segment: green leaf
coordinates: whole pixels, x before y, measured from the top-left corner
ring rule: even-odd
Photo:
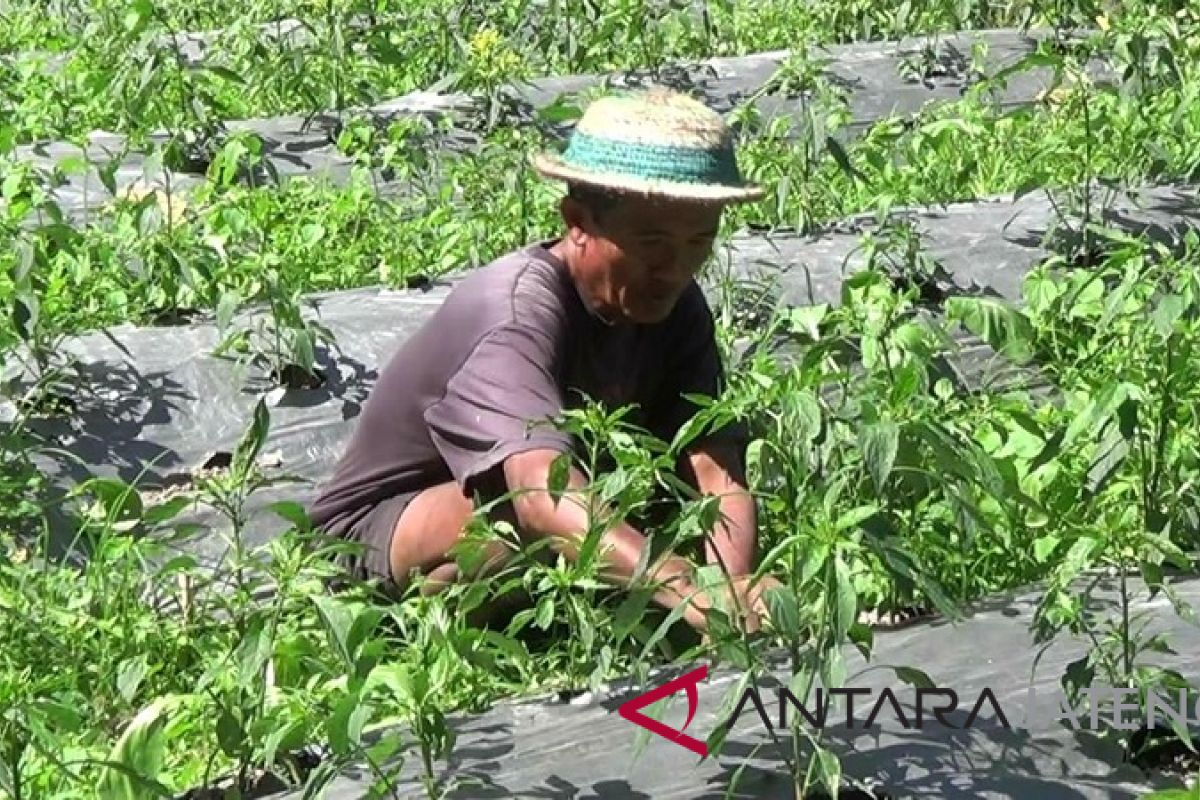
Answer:
[[[1157,305],[1152,316],[1153,325],[1160,335],[1166,337],[1171,335],[1175,325],[1186,309],[1187,304],[1184,298],[1177,294],[1167,294]]]
[[[687,612],[690,604],[690,600],[685,600],[672,609],[652,635],[648,639],[643,647],[639,660],[645,661],[657,644],[667,633]]]
[[[151,185],[162,176],[164,155],[162,149],[156,148],[147,154],[143,160],[142,165],[143,178],[146,183]],[[152,195],[144,198],[141,202],[146,204],[153,203],[157,206]],[[153,70],[149,74],[153,76]]]
[[[893,468],[898,448],[899,436],[899,427],[892,421],[882,421],[859,428],[859,445],[863,452],[864,460],[873,480],[876,491],[882,493]]]
[[[907,684],[920,688],[932,689],[937,688],[927,673],[917,668],[901,666],[892,667],[892,668],[898,679]]]
[[[143,522],[151,526],[163,524],[173,519],[181,513],[192,501],[187,496],[176,496],[145,509],[143,516]]]
[[[236,757],[242,748],[244,735],[241,723],[228,707],[222,707],[217,720],[216,729],[218,745],[227,756]]]
[[[29,277],[37,260],[34,245],[28,240],[20,239],[12,246],[15,253],[14,263],[10,270],[10,275],[13,282],[17,287],[20,293],[27,293],[30,288]]]
[[[831,797],[836,798],[841,788],[841,763],[835,754],[821,747],[816,754],[817,775]]]
[[[1069,696],[1092,685],[1095,677],[1095,669],[1090,663],[1090,656],[1086,655],[1068,664],[1061,679],[1061,684]]]
[[[305,726],[301,720],[294,720],[286,724],[278,724],[268,732],[262,744],[262,760],[268,768],[275,764],[276,755],[281,748],[285,753],[302,746],[305,732]]]
[[[1059,536],[1052,534],[1035,539],[1034,546],[1034,551],[1035,559],[1040,563],[1044,563],[1054,551],[1057,547],[1061,540]]]
[[[786,396],[784,401],[786,410],[789,434],[795,437],[798,441],[806,443],[814,440],[820,435],[823,417],[821,405],[811,391],[805,390],[796,392]]]
[[[866,181],[865,176],[853,166],[845,150],[841,144],[831,136],[827,136],[825,140],[826,147],[836,163],[845,174],[854,180]]]
[[[874,632],[871,627],[863,623],[856,621],[850,628],[848,632],[848,636],[850,640],[858,649],[865,659],[869,661],[874,643]]]
[[[789,536],[772,547],[758,562],[758,568],[755,575],[767,575],[779,560],[793,553],[797,545],[797,536]],[[813,552],[809,550],[809,558]]]
[[[541,120],[553,124],[560,124],[581,118],[582,110],[578,104],[571,102],[560,96],[555,102],[540,109],[535,113]]]
[[[218,304],[216,315],[217,328],[220,335],[224,336],[231,324],[234,317],[241,305],[241,297],[235,290],[227,290],[222,292]]]
[[[1099,393],[1088,405],[1084,412],[1076,415],[1068,426],[1066,432],[1061,441],[1061,448],[1066,449],[1081,433],[1102,430],[1113,416],[1125,403],[1129,395],[1129,384],[1122,382],[1114,382],[1104,386]]]
[[[354,622],[354,614],[348,603],[329,596],[317,595],[311,598],[323,622],[330,641],[334,646],[346,666],[352,666],[352,660],[348,644],[349,634]]]
[[[83,720],[78,711],[70,706],[54,700],[45,699],[37,701],[34,705],[35,710],[52,723],[59,733],[77,733],[83,728]]]
[[[303,505],[295,501],[279,501],[270,506],[271,512],[291,523],[296,529],[306,530],[310,527],[311,523],[308,513]]]
[[[254,410],[252,423],[246,431],[236,448],[232,461],[230,473],[235,480],[243,480],[249,476],[251,468],[258,456],[266,440],[270,424],[270,417],[265,398],[260,398],[257,402]]]
[[[948,298],[945,305],[947,317],[951,322],[959,322],[968,330],[985,341],[998,352],[1017,363],[1026,363],[1033,358],[1032,342],[1034,338],[1032,323],[1021,311],[1003,302],[989,298],[963,297],[956,296]]]
[[[110,753],[108,760],[124,769],[107,766],[99,775],[99,787],[104,797],[116,800],[142,800],[150,791],[153,796],[170,797],[172,793],[154,778],[162,773],[167,743],[166,734],[170,713],[180,705],[182,699],[175,697],[163,697],[155,700],[139,711],[126,727]]]
[[[360,701],[356,706],[348,719],[347,730],[348,735],[356,747],[361,746],[362,740],[362,733],[366,723],[371,719],[372,708],[370,704]]]
[[[148,671],[148,664],[145,656],[126,659],[118,669],[117,686],[120,696],[127,702],[132,702],[136,693]]]
[[[237,84],[246,84],[246,80],[243,76],[229,68],[224,66],[209,64],[202,64],[201,68],[206,70],[224,79]]]
[[[307,248],[312,248],[319,244],[326,236],[326,229],[318,223],[308,223],[302,226],[300,233],[303,245]]]
[[[1190,570],[1193,566],[1190,558],[1179,546],[1162,535],[1150,532],[1144,532],[1140,535],[1144,543],[1174,566],[1182,570]]]
[[[1200,800],[1200,783],[1198,783],[1190,789],[1167,789],[1155,791],[1145,794],[1139,795],[1138,800]]]
[[[122,522],[141,519],[143,508],[140,494],[134,487],[117,478],[91,478],[80,489],[94,495],[104,510],[107,519],[117,522]]]
[[[553,622],[555,609],[554,602],[552,597],[547,596],[542,598],[539,602],[536,611],[535,624],[540,628],[544,630],[548,629]]]
[[[1090,560],[1095,552],[1103,548],[1102,540],[1089,536],[1082,536],[1074,542],[1059,566],[1059,574],[1064,577],[1072,577],[1078,574],[1091,565]]]
[[[815,575],[825,567],[832,546],[825,541],[807,550],[799,579],[800,586],[808,585]],[[795,539],[789,541],[796,547]]]
[[[1151,593],[1152,597],[1156,597],[1161,588],[1164,577],[1164,572],[1158,564],[1146,561],[1141,561],[1139,565],[1140,572]]]
[[[562,496],[569,484],[571,463],[571,453],[565,452],[558,455],[550,465],[548,480],[548,491],[554,499],[556,506],[561,500]]]
[[[873,505],[868,505],[855,508],[846,512],[839,517],[834,525],[834,530],[840,533],[855,528],[862,527],[865,522],[871,520],[879,514],[879,510],[877,506]]]
[[[1121,431],[1120,425],[1110,423],[1105,428],[1105,434],[1093,456],[1088,472],[1085,489],[1087,495],[1096,496],[1109,480],[1120,468],[1131,451],[1130,439]]]
[[[849,568],[840,553],[835,556],[833,564],[835,575],[835,604],[834,641],[840,644],[844,641],[849,629],[857,620],[858,597],[853,585]]]
[[[384,612],[381,608],[362,605],[358,607],[347,635],[345,645],[350,658],[355,660],[359,658],[360,650],[372,635],[384,617]]]
[[[308,374],[312,374],[316,363],[314,338],[312,334],[307,328],[296,330],[293,340],[292,362]]]
[[[356,693],[343,696],[335,708],[327,729],[331,746],[336,753],[349,754],[355,751],[361,745],[363,728],[369,717],[371,709]]]
[[[652,589],[643,589],[630,592],[613,614],[613,637],[619,641],[625,639],[641,620],[652,596]]]
[[[787,320],[792,332],[802,332],[815,341],[820,339],[820,325],[829,313],[829,304],[822,303],[811,306],[805,306],[789,309]]]
[[[765,596],[769,612],[772,627],[779,633],[794,640],[801,634],[801,622],[799,606],[793,588],[783,585],[770,589]]]
[[[737,720],[729,720],[737,704],[754,678],[754,672],[746,670],[742,672],[740,678],[724,695],[718,715],[718,719],[736,724]],[[728,724],[721,724],[713,727],[706,740],[709,751],[711,757],[717,757],[724,745],[732,726]]]
[[[238,645],[238,676],[242,685],[247,687],[256,685],[262,680],[265,666],[272,653],[273,645],[271,634],[264,618],[257,617],[252,620],[245,636]]]

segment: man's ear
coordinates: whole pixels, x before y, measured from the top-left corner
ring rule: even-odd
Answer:
[[[589,209],[577,200],[569,196],[564,196],[560,202],[560,213],[567,229],[567,234],[573,244],[578,246],[583,244],[591,231],[593,226],[593,221]]]

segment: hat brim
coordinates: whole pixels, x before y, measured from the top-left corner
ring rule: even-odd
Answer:
[[[624,174],[598,172],[573,166],[557,155],[548,153],[534,155],[532,162],[534,169],[545,177],[619,192],[686,201],[729,204],[752,202],[763,198],[766,194],[765,188],[753,185],[732,186],[713,184],[703,184],[644,179]]]

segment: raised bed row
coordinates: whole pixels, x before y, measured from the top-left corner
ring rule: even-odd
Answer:
[[[987,53],[978,64],[982,73],[989,75],[1018,61],[1049,33],[994,30],[907,39],[895,42],[841,45],[813,52],[811,58],[826,60],[824,76],[843,91],[854,122],[837,134],[844,139],[856,136],[883,118],[915,114],[930,104],[956,100],[978,79],[971,66],[973,46],[982,45]],[[285,180],[293,176],[325,177],[339,184],[348,179],[354,160],[340,153],[334,143],[346,117],[368,115],[380,126],[399,118],[453,119],[454,131],[429,143],[452,153],[476,147],[487,110],[482,100],[461,94],[417,93],[348,112],[234,121],[225,124],[229,132],[250,132],[262,138],[271,167]],[[537,111],[604,86],[668,85],[698,94],[717,110],[726,113],[749,101],[768,119],[781,116],[799,120],[809,99],[772,89],[772,81],[790,54],[787,50],[741,57],[712,59],[694,64],[665,67],[655,71],[543,78],[509,88],[518,105],[507,113],[529,122]],[[66,157],[82,157],[96,166],[119,161],[114,177],[118,190],[145,181],[143,154],[126,152],[126,138],[116,133],[94,132],[85,148],[61,141],[18,147],[18,158],[49,168]],[[87,209],[103,205],[110,197],[94,166],[84,175],[73,176],[52,192],[63,210],[75,220],[85,217]],[[1043,68],[1014,75],[993,97],[1001,109],[1034,100],[1050,83],[1050,71]],[[203,157],[186,171],[150,177],[152,184],[183,190],[202,182],[207,163]],[[936,56],[922,71],[906,72],[905,64],[920,55],[928,44]],[[1091,68],[1096,77],[1116,77],[1114,72],[1098,61]],[[170,135],[164,131],[156,137],[161,142]]]
[[[833,703],[822,730],[801,724],[841,758],[843,775],[869,785],[876,798],[985,798],[992,800],[1134,800],[1151,789],[1178,786],[1180,778],[1124,761],[1117,743],[1100,738],[1100,725],[1112,725],[1113,710],[1102,708],[1097,725],[1086,711],[1077,715],[1077,731],[1055,713],[1060,680],[1069,665],[1092,649],[1089,638],[1066,635],[1046,648],[1035,642],[1029,628],[1040,594],[1031,590],[986,602],[958,625],[942,620],[875,634],[873,658],[868,664],[855,647],[843,650],[849,677],[844,688],[860,690],[848,715],[844,696]],[[792,682],[789,666],[781,662],[754,683],[779,745],[750,701],[735,719],[723,704],[744,673],[730,668],[712,669],[697,685],[696,712],[685,733],[702,741],[721,724],[731,724],[720,756],[703,759],[666,738],[647,734],[616,712],[621,703],[702,665],[698,662],[639,686],[622,686],[568,703],[506,702],[483,714],[455,719],[456,745],[444,769],[439,763],[436,775],[453,788],[445,798],[717,799],[797,800],[785,758],[791,757],[790,734],[779,726],[779,693]],[[1151,615],[1145,635],[1164,633],[1176,653],[1192,654],[1200,647],[1200,631],[1174,613],[1165,599],[1147,601],[1141,581],[1132,580],[1131,616]],[[941,724],[932,709],[948,706],[948,694],[931,693],[918,700],[916,688],[899,680],[891,667],[914,667],[926,673],[937,690],[955,692],[956,702]],[[367,798],[373,777],[365,770],[337,779],[323,795],[330,800]],[[400,797],[423,797],[418,758],[409,757],[391,788]],[[1097,621],[1118,616],[1117,579],[1110,579],[1095,593]],[[666,711],[653,716],[677,731],[688,722],[688,704],[681,687]],[[1155,655],[1154,664],[1174,668],[1194,683],[1200,676],[1194,657]],[[1175,590],[1186,603],[1200,602],[1200,580],[1175,583]],[[1126,710],[1121,718],[1136,725],[1148,715]],[[1164,694],[1170,709],[1178,708],[1174,693]],[[870,795],[854,791],[840,796],[862,800]],[[300,798],[301,793],[279,793],[276,800]],[[1166,708],[1158,706],[1157,721],[1165,724]],[[900,712],[887,701],[886,690],[896,698]],[[801,713],[788,705],[789,721]],[[815,695],[806,706],[816,714]],[[1099,677],[1095,688],[1111,688]]]
[[[206,465],[215,453],[230,453],[249,423],[256,399],[271,386],[210,355],[218,340],[215,324],[203,323],[185,327],[153,328],[118,327],[109,331],[127,355],[103,333],[90,334],[70,342],[70,350],[81,358],[87,390],[77,394],[72,423],[45,423],[44,430],[59,437],[57,444],[93,470],[151,486],[186,482],[191,471]],[[387,357],[435,311],[454,283],[450,278],[426,290],[363,289],[318,296],[320,321],[334,333],[340,353],[324,353],[320,365],[328,379],[320,388],[289,391],[272,399],[273,429],[264,451],[276,455],[280,471],[315,483],[327,476],[339,455],[361,405]],[[1050,255],[1040,240],[1054,220],[1054,209],[1046,199],[1030,194],[1020,200],[973,203],[911,213],[927,253],[941,268],[934,287],[946,294],[984,292],[1015,300],[1026,271]],[[850,231],[812,238],[750,234],[736,236],[720,254],[706,282],[713,304],[719,302],[718,286],[728,277],[770,287],[771,300],[794,306],[838,302],[844,276],[862,268],[861,233]],[[1136,201],[1126,198],[1112,211],[1112,219],[1133,232],[1144,231],[1163,236],[1200,217],[1194,188],[1162,187],[1145,191]],[[964,390],[995,389],[1032,378],[1025,370],[1016,372],[982,343],[964,338],[964,351],[946,357],[946,375]],[[289,485],[265,491],[252,505],[257,511],[282,498],[306,502],[312,495],[312,485]],[[268,540],[284,523],[267,514],[256,514],[248,532],[250,545]],[[221,559],[225,544],[213,534],[194,541],[188,548],[204,559]],[[54,467],[71,472],[71,464]]]

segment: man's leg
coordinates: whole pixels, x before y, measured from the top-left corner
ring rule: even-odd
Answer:
[[[452,551],[463,540],[468,524],[476,511],[472,500],[465,496],[457,483],[447,482],[422,491],[408,503],[397,522],[391,539],[390,556],[391,574],[400,591],[406,590],[414,575],[424,575],[421,591],[424,595],[433,594],[454,583],[484,578],[494,574],[515,556],[509,543],[496,539],[484,544],[483,566],[476,574],[463,576]],[[519,596],[501,598],[471,617],[473,622],[483,624],[499,613],[511,611],[528,600]],[[503,508],[495,514],[507,517]]]

